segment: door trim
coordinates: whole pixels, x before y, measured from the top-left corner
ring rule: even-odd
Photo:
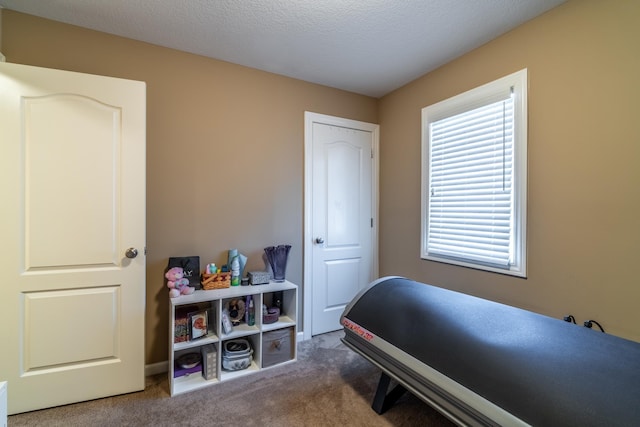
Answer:
[[[313,238],[312,233],[312,166],[313,162],[312,153],[313,124],[318,123],[335,126],[344,127],[371,132],[373,137],[372,146],[373,151],[371,197],[373,221],[371,241],[373,247],[371,265],[373,279],[378,277],[378,225],[379,163],[379,125],[370,123],[305,111],[304,116],[305,123],[304,134],[304,201],[303,264],[303,287],[302,291],[303,299],[303,340],[311,339],[312,305],[312,298],[313,294],[311,272]]]

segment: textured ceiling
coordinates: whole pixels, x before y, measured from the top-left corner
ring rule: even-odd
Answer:
[[[375,97],[379,97],[401,86],[560,4],[566,0],[0,0],[0,6],[17,11],[250,67],[291,77]]]

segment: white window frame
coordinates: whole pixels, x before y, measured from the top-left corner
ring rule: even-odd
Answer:
[[[421,206],[421,258],[488,271],[522,277],[526,277],[526,258],[527,168],[527,89],[528,83],[527,68],[422,109],[422,167]],[[429,251],[428,242],[430,203],[430,124],[446,118],[490,104],[504,98],[505,91],[510,91],[514,102],[513,156],[512,197],[511,261],[509,265],[503,268],[499,266],[488,265],[472,260],[444,257]]]

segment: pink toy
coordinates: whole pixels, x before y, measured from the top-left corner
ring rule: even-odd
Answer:
[[[166,272],[165,276],[167,280],[167,285],[170,289],[169,295],[172,299],[181,295],[187,295],[192,294],[195,290],[195,288],[189,286],[189,280],[184,278],[184,273],[183,268],[179,267],[173,267]]]

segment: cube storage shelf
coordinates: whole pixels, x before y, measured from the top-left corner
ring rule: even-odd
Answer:
[[[289,281],[279,282],[272,281],[268,284],[251,286],[236,286],[224,289],[208,290],[197,290],[191,295],[185,295],[170,299],[169,328],[169,378],[171,396],[192,391],[284,364],[297,360],[296,340],[297,330],[297,286]],[[228,371],[223,369],[222,350],[225,342],[237,339],[247,339],[251,345],[253,352],[250,366],[242,370]],[[254,301],[255,325],[249,325],[243,320],[226,334],[222,325],[222,313],[228,303],[235,299],[245,299],[250,295]],[[208,358],[208,363],[214,362],[215,367],[209,367],[209,379],[206,379],[201,366],[185,370],[176,363],[181,356],[190,353],[202,354],[203,349],[214,350],[215,355]],[[192,314],[201,316],[206,312],[207,325],[206,334],[198,338],[189,340],[187,334]],[[282,308],[278,321],[263,325],[262,304],[272,307],[278,305]],[[206,362],[202,356],[201,364]]]

